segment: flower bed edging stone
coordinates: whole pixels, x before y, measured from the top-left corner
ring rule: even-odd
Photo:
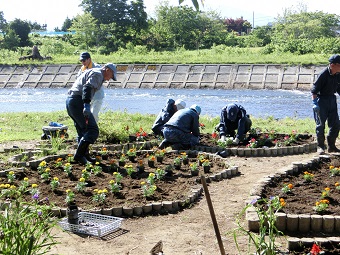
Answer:
[[[211,150],[211,147],[203,146],[194,146],[194,150],[202,151],[204,152],[217,151],[221,152],[222,151],[227,151],[228,155],[244,157],[272,157],[290,155],[296,155],[306,153],[311,153],[317,151],[317,142],[311,142],[313,143],[303,145],[299,145],[284,147],[259,148],[241,148],[235,147],[227,148],[215,147],[215,149]]]
[[[283,232],[288,231],[291,233],[298,232],[303,234],[311,231],[316,232],[323,232],[329,234],[336,234],[340,233],[340,216],[336,215],[330,215],[288,214],[280,212],[276,214],[277,218],[275,225],[279,231]],[[289,167],[284,168],[280,170],[270,178],[266,177],[259,181],[251,190],[249,199],[246,201],[246,205],[250,204],[255,199],[260,199],[262,190],[271,180],[276,175],[290,175],[302,172],[305,167],[310,167],[314,164],[318,164],[321,158],[330,157],[326,155],[320,155],[304,162],[298,162],[294,163]],[[287,248],[291,251],[296,250],[304,246],[312,246],[314,242],[321,243],[333,243],[340,244],[340,239],[337,235],[333,237],[321,238],[320,237],[310,238],[303,238],[289,237],[287,240]],[[259,218],[254,208],[249,208],[246,212],[246,218],[248,225],[248,230],[254,232],[259,232]]]

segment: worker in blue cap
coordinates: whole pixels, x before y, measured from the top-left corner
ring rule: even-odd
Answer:
[[[100,89],[104,81],[107,81],[111,79],[116,80],[117,74],[116,65],[109,63],[100,68],[94,68],[87,70],[78,77],[68,92],[68,96],[66,102],[66,107],[68,114],[73,120],[78,136],[78,147],[74,156],[74,160],[84,165],[93,161],[90,157],[88,149],[90,144],[94,143],[98,137],[99,133],[99,129],[96,121],[91,111],[90,104],[96,90]]]
[[[337,55],[332,55],[329,59],[329,63],[327,67],[321,71],[313,85],[311,91],[312,95],[314,119],[316,124],[317,150],[319,154],[324,154],[326,149],[325,142],[325,123],[327,119],[329,130],[327,137],[328,151],[330,153],[336,152],[337,154],[340,150],[335,146],[336,139],[339,133],[340,124],[337,105],[337,101],[335,93],[340,94],[340,55],[336,54]]]
[[[252,122],[247,114],[245,109],[240,105],[234,104],[229,104],[222,108],[220,118],[220,122],[217,128],[220,137],[219,141],[226,142],[226,136],[229,136],[233,138],[233,144],[237,145],[244,140],[246,133],[251,129]],[[237,133],[234,131],[237,130]]]
[[[164,139],[159,146],[160,150],[170,146],[175,150],[188,149],[195,145],[199,144],[199,137],[200,133],[199,126],[199,116],[201,113],[201,107],[196,104],[190,106],[190,108],[185,108],[177,111],[164,126],[163,131]]]

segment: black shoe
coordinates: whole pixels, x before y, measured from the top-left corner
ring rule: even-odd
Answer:
[[[226,158],[228,155],[228,153],[225,149],[224,151],[220,151],[216,153],[218,155],[224,158]]]
[[[75,161],[83,165],[91,164],[91,162],[87,160],[85,156],[79,156],[75,155],[74,158]]]
[[[335,147],[329,147],[328,150],[329,153],[339,153],[340,151],[337,147],[333,146]]]
[[[182,144],[178,143],[174,144],[171,145],[171,146],[173,150],[184,150],[184,148]]]
[[[160,149],[164,149],[170,146],[171,144],[165,140],[164,140],[160,143],[159,148]]]

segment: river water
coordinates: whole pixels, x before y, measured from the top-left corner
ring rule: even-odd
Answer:
[[[221,108],[230,103],[242,104],[251,116],[264,118],[270,116],[280,119],[285,117],[306,118],[312,118],[312,105],[310,92],[306,91],[270,90],[225,90],[203,89],[105,89],[106,96],[103,105],[102,110],[125,111],[132,113],[142,113],[157,114],[164,105],[168,98],[176,99],[181,98],[185,100],[188,107],[193,104],[197,104],[201,106],[202,110],[202,115],[219,116]],[[65,102],[67,95],[67,89],[63,88],[50,88],[42,89],[22,88],[0,89],[0,112],[47,112],[61,110],[65,110]]]

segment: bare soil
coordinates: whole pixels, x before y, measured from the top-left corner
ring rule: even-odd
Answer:
[[[150,251],[160,239],[163,243],[163,254],[178,254],[182,255],[193,254],[221,254],[205,195],[201,200],[191,207],[177,213],[154,216],[130,218],[125,219],[120,230],[113,234],[100,239],[95,237],[91,237],[65,232],[59,228],[55,228],[54,232],[58,237],[59,244],[54,247],[48,254],[100,254],[105,255],[120,254],[150,254]],[[231,233],[235,226],[235,217],[241,212],[245,205],[245,201],[249,199],[249,192],[259,180],[272,174],[281,168],[288,166],[295,162],[300,162],[314,157],[316,153],[280,157],[229,157],[224,160],[229,164],[239,166],[240,176],[218,182],[211,182],[208,187],[217,223],[218,231],[221,235],[225,254],[247,254],[248,246],[247,236],[240,236],[237,240],[242,251],[238,252]],[[287,242],[283,238],[277,241],[282,254],[290,254],[285,247]],[[31,144],[25,144],[28,148]]]

